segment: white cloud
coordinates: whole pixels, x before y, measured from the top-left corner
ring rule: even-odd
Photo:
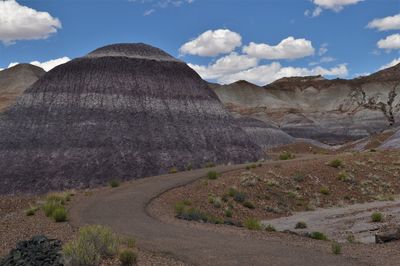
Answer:
[[[249,57],[245,55],[239,55],[234,52],[219,59],[214,63],[210,65],[206,66],[197,65],[189,63],[189,66],[197,72],[202,78],[207,79],[214,79],[219,78],[225,75],[230,74],[247,69],[254,67],[258,64],[258,60],[255,58]]]
[[[378,41],[377,46],[381,49],[391,50],[396,49],[400,49],[400,34],[394,34]]]
[[[305,13],[306,16],[315,17],[319,16],[323,12],[323,8],[324,9],[332,10],[336,12],[340,12],[345,6],[350,5],[356,4],[365,0],[312,0],[313,3],[317,6],[312,13],[310,10],[306,10]]]
[[[318,55],[321,56],[328,52],[328,45],[329,44],[326,43],[322,44],[318,51]]]
[[[21,5],[14,0],[9,0],[7,1],[0,1],[0,41],[8,45],[20,40],[31,40],[46,39],[52,34],[57,32],[57,30],[61,28],[61,22],[56,18],[52,17],[49,13],[37,11],[31,8]]]
[[[203,56],[215,56],[221,54],[229,53],[233,51],[237,47],[241,46],[241,37],[238,33],[231,31],[227,29],[220,29],[213,31],[214,30],[209,30],[203,33],[196,38],[188,42],[181,46],[180,50],[179,50],[181,54],[187,54]]]
[[[398,58],[397,58],[393,60],[389,63],[382,66],[379,70],[382,70],[387,68],[392,67],[398,64],[400,64],[400,57]]]
[[[372,29],[376,29],[380,31],[393,30],[400,30],[400,14],[397,14],[397,15],[385,17],[386,18],[381,18],[372,20],[367,26],[367,27]]]
[[[311,66],[313,66],[318,65],[324,63],[329,63],[335,61],[336,59],[332,57],[326,56],[327,57],[322,57],[319,61],[315,62],[312,62],[308,64]]]
[[[148,16],[155,12],[155,9],[148,9],[150,10],[146,10],[143,14],[143,16]]]
[[[49,71],[55,67],[62,64],[66,63],[71,60],[71,59],[67,57],[63,57],[61,58],[55,59],[43,62],[35,61],[30,62],[30,64],[43,68],[45,71]],[[7,68],[10,68],[14,66],[20,64],[17,62],[13,62],[9,64]]]
[[[290,36],[279,43],[275,46],[271,46],[267,44],[257,44],[252,42],[247,46],[243,46],[243,52],[250,56],[255,57],[261,59],[294,59],[306,57],[314,54],[315,50],[312,45],[311,41],[304,39],[296,39]]]

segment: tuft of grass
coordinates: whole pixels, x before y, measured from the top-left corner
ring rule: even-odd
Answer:
[[[177,202],[174,206],[176,215],[180,215],[185,211],[186,207],[191,205],[191,201],[189,200],[184,200]]]
[[[249,218],[245,220],[244,223],[245,228],[246,228],[250,230],[260,230],[262,229],[262,225],[261,225],[260,221],[254,218]]]
[[[238,193],[237,189],[236,189],[232,187],[230,188],[229,189],[227,194],[231,197],[233,197],[237,194],[235,193]]]
[[[276,230],[274,226],[270,224],[269,224],[265,226],[265,230],[269,232],[275,232]]]
[[[39,209],[37,206],[30,206],[29,208],[25,210],[26,217],[27,216],[31,216],[35,215],[36,211]]]
[[[211,180],[216,180],[218,177],[218,173],[215,171],[209,171],[207,174],[207,178]]]
[[[283,152],[279,155],[279,159],[282,160],[287,160],[294,159],[295,157],[295,155],[290,152],[286,151]]]
[[[136,242],[135,238],[131,237],[127,237],[126,239],[125,237],[125,244],[127,247],[132,249],[133,248],[136,246]]]
[[[293,179],[297,182],[302,182],[306,179],[305,178],[304,174],[300,173],[301,172],[296,172],[293,177]]]
[[[233,210],[229,208],[225,210],[224,215],[229,218],[232,218],[233,214]]]
[[[233,198],[235,199],[233,200],[237,202],[240,203],[246,202],[245,201],[247,197],[247,195],[243,192],[238,192],[240,191],[236,192]]]
[[[255,209],[255,207],[254,203],[253,203],[250,201],[244,201],[243,204],[244,207],[251,209]]]
[[[47,217],[51,217],[55,209],[59,208],[63,206],[61,202],[52,200],[47,200],[42,206],[42,208],[44,212]]]
[[[173,168],[169,169],[168,173],[171,174],[178,173],[178,169],[175,167],[171,167]]]
[[[324,195],[329,195],[330,193],[329,189],[326,187],[321,187],[319,192]]]
[[[343,166],[344,165],[342,160],[338,159],[335,159],[331,161],[327,164],[330,166],[335,168],[339,168]]]
[[[323,232],[314,231],[316,232],[312,232],[310,235],[311,238],[313,239],[320,240],[324,240],[324,241],[328,240],[328,239],[325,234],[321,233]]]
[[[379,212],[374,212],[371,216],[372,223],[373,222],[382,222],[383,220],[383,214]]]
[[[120,183],[121,182],[117,179],[114,179],[110,181],[109,184],[112,188],[114,188],[119,187]]]
[[[67,209],[66,211],[65,207],[59,207],[55,209],[52,214],[52,218],[53,218],[55,222],[63,222],[67,221]]]
[[[342,248],[340,244],[339,243],[334,241],[335,242],[332,242],[331,250],[332,248],[332,253],[336,255],[341,254],[341,250]]]
[[[300,221],[296,223],[295,228],[296,229],[303,229],[307,228],[307,224],[303,221]]]
[[[136,265],[137,261],[137,253],[135,252],[131,249],[123,249],[119,254],[119,260],[122,266],[131,266]]]

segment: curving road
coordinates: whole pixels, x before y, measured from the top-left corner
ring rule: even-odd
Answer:
[[[350,258],[320,252],[304,247],[278,240],[265,240],[221,232],[216,232],[201,228],[182,227],[175,224],[168,224],[150,216],[146,210],[150,202],[159,195],[173,188],[187,184],[205,176],[209,169],[201,169],[193,171],[147,178],[125,184],[117,189],[102,189],[90,196],[78,201],[71,206],[71,222],[75,227],[87,224],[100,224],[109,226],[118,233],[133,236],[138,240],[138,247],[151,252],[167,254],[190,264],[199,265],[341,265],[365,265],[365,264]],[[242,168],[245,165],[235,165],[233,166],[220,166],[215,168],[219,173]]]

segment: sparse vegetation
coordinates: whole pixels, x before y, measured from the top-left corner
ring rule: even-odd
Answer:
[[[25,210],[26,217],[27,216],[31,216],[35,215],[36,211],[39,209],[37,206],[30,206],[29,208]]]
[[[209,171],[207,174],[207,178],[211,180],[216,180],[218,177],[218,173],[215,171]]]
[[[296,229],[303,229],[307,228],[307,224],[303,221],[300,221],[296,223],[295,228]]]
[[[290,152],[286,151],[283,152],[279,155],[279,159],[282,160],[287,160],[294,159],[295,157],[295,155]]]
[[[119,260],[122,266],[131,266],[136,264],[137,262],[137,255],[135,251],[131,249],[123,249],[119,254]]]
[[[175,167],[173,167],[169,169],[168,173],[171,174],[178,173],[178,169]]]
[[[247,196],[244,192],[239,192],[239,191],[235,193],[234,197],[234,201],[239,202],[237,203],[242,203],[246,200]]]
[[[244,224],[245,228],[246,228],[250,230],[260,230],[262,229],[262,225],[261,225],[260,221],[254,218],[249,218],[245,220]]]
[[[109,228],[98,225],[91,225],[80,228],[77,239],[71,241],[64,246],[63,251],[66,265],[76,266],[77,265],[87,266],[92,265],[98,265],[102,259],[111,257],[117,254],[119,243],[118,238]]]
[[[321,187],[319,192],[324,195],[329,195],[330,193],[329,188],[325,187]]]
[[[356,242],[355,237],[353,234],[349,234],[346,239],[348,239],[346,240],[350,243],[355,243]]]
[[[120,183],[120,181],[118,179],[114,179],[109,182],[111,183],[109,183],[112,188],[114,188],[119,187]]]
[[[335,168],[339,168],[343,166],[343,161],[339,159],[335,159],[331,161],[327,164],[330,166]]]
[[[296,172],[293,177],[293,179],[297,182],[302,182],[306,179],[305,178],[304,174],[300,173],[301,172]]]
[[[205,165],[206,168],[211,168],[216,166],[217,165],[213,162],[207,162]]]
[[[236,194],[237,193],[238,193],[237,189],[236,189],[232,187],[230,189],[229,187],[228,194],[230,197],[234,197]]]
[[[233,213],[232,209],[229,208],[225,210],[224,215],[229,218],[232,218],[233,214]]]
[[[55,222],[65,222],[67,219],[67,210],[62,206],[63,207],[58,207],[53,211],[52,216]]]
[[[371,216],[372,223],[373,222],[382,222],[383,220],[383,214],[379,212],[374,212]]]
[[[265,230],[269,232],[275,232],[276,230],[274,226],[270,224],[269,224],[265,226]]]
[[[325,234],[321,233],[323,232],[314,231],[316,232],[312,232],[310,235],[310,236],[312,239],[321,240],[328,240],[328,239]]]
[[[251,209],[255,209],[255,205],[250,201],[244,201],[243,204],[244,207]]]
[[[340,244],[339,243],[334,241],[335,242],[332,242],[331,250],[332,248],[332,253],[336,255],[341,254],[341,250],[342,248]]]

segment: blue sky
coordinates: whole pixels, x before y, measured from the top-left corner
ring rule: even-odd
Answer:
[[[53,66],[73,58],[80,57],[97,48],[107,44],[125,42],[144,42],[158,47],[188,63],[202,76],[208,80],[227,83],[240,79],[246,79],[252,82],[263,85],[283,76],[322,74],[329,78],[341,77],[350,78],[360,74],[371,73],[390,63],[400,62],[400,0],[17,0],[9,0],[7,5],[0,1],[0,68],[7,68],[11,63],[36,61],[37,64],[49,69]]]

